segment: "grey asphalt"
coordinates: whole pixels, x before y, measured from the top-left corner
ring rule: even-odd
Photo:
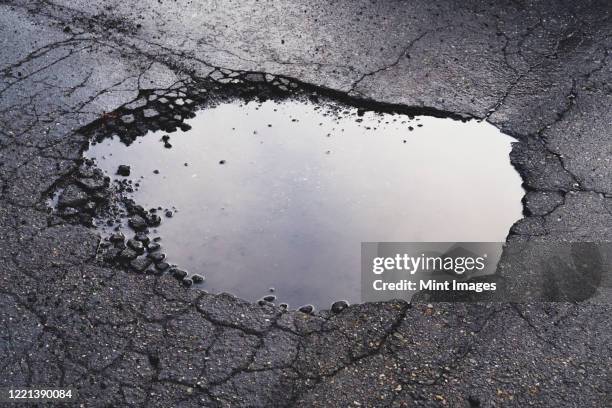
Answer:
[[[227,295],[213,295],[183,288],[172,277],[139,275],[106,265],[95,257],[99,239],[94,230],[49,216],[46,200],[57,184],[74,172],[88,140],[76,130],[138,97],[142,90],[176,88],[222,72],[255,71],[288,77],[343,97],[426,109],[485,119],[520,140],[510,155],[528,190],[524,203],[527,216],[514,226],[508,240],[612,241],[612,66],[612,5],[607,1],[524,2],[520,1],[214,1],[0,1],[0,387],[53,386],[79,389],[79,406],[216,407],[337,406],[388,407],[603,407],[610,403],[611,332],[610,306],[579,304],[409,304],[401,302],[355,305],[336,315],[324,311],[314,316],[251,304]]]

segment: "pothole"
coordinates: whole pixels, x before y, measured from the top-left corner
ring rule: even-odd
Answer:
[[[197,112],[180,131],[150,131],[127,146],[117,137],[94,143],[86,153],[112,178],[125,184],[125,177],[116,174],[119,165],[129,165],[133,201],[163,218],[149,237],[162,236],[161,246],[171,262],[188,271],[206,276],[202,287],[211,292],[228,292],[251,301],[263,298],[296,306],[311,304],[325,308],[338,299],[360,302],[360,242],[405,241],[504,241],[511,225],[521,217],[522,181],[508,160],[512,139],[488,123],[365,111],[336,103],[295,99],[279,102],[224,102]],[[98,225],[106,236],[122,226],[112,222]]]

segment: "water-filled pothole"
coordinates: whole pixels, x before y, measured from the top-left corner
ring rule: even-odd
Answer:
[[[115,179],[118,165],[131,165],[131,178],[139,181],[133,200],[147,208],[177,208],[170,218],[165,218],[157,230],[170,261],[185,269],[206,275],[205,289],[214,292],[224,291],[255,301],[273,289],[278,301],[296,306],[311,303],[324,308],[339,298],[358,303],[360,294],[360,242],[369,241],[504,241],[511,225],[521,217],[522,181],[508,160],[512,139],[484,122],[366,112],[350,107],[293,100],[284,102],[223,103],[200,111],[187,122],[193,128],[185,132],[150,132],[127,147],[114,137],[92,145],[86,154]]]

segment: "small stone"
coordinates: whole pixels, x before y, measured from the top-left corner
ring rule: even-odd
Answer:
[[[331,307],[332,312],[337,314],[341,312],[349,306],[347,302],[343,300],[339,300],[339,301],[334,302]]]
[[[155,263],[158,263],[164,260],[166,256],[164,253],[156,252],[152,253],[147,254],[147,257]]]
[[[276,296],[274,295],[266,295],[268,296],[264,296],[263,299],[264,300],[268,302],[274,302],[276,300]]]
[[[159,243],[155,242],[151,242],[147,244],[147,249],[149,252],[153,252],[158,250],[162,247],[161,246]]]
[[[187,272],[181,269],[176,268],[172,268],[171,270],[170,268],[170,272],[175,278],[180,279],[182,279],[186,277],[187,276]]]
[[[149,237],[143,232],[139,232],[135,234],[134,239],[139,241],[141,242],[146,246],[150,241]]]
[[[281,303],[278,306],[282,309],[286,309],[284,310],[288,309],[289,305],[286,303]]]
[[[141,256],[135,259],[130,262],[130,266],[134,269],[139,272],[142,272],[149,267],[152,263],[150,259]]]
[[[314,310],[314,306],[310,305],[303,305],[305,306],[301,306],[298,310],[299,311],[306,314],[311,314]]]
[[[187,287],[189,287],[193,285],[193,283],[192,279],[188,278],[183,278],[182,280],[182,284]]]
[[[167,142],[165,142],[164,145],[164,147],[168,149],[172,148],[172,144],[171,144]]]
[[[147,223],[144,218],[138,215],[132,217],[128,220],[128,224],[135,230],[138,231],[142,231],[146,229],[147,227]]]
[[[136,252],[139,254],[145,253],[144,252],[144,246],[142,242],[135,239],[131,239],[127,241],[127,246],[131,248]]]
[[[165,262],[161,262],[156,264],[155,263],[155,268],[160,271],[164,271],[168,269],[169,268],[169,264]]]
[[[127,248],[125,249],[123,249],[119,255],[119,257],[121,260],[128,261],[133,259],[137,257],[138,255],[134,250]]]
[[[220,160],[219,163],[221,165],[225,164],[227,162],[224,160]]]
[[[154,175],[155,174],[159,174],[160,173],[158,169],[154,169],[156,170],[153,170]]]
[[[110,241],[114,243],[121,242],[125,241],[125,237],[123,233],[121,232],[116,232],[112,234],[111,234],[109,238]]]
[[[150,226],[158,226],[161,222],[161,217],[155,214],[148,214],[146,217],[146,223]]]
[[[171,218],[173,216],[173,212],[169,210],[168,209],[165,213],[165,216],[169,218]]]
[[[77,186],[72,184],[67,186],[61,194],[58,200],[58,205],[60,208],[67,207],[79,207],[85,204],[89,199],[88,195],[82,190]]]
[[[83,178],[77,180],[78,183],[87,190],[92,191],[99,190],[105,187],[106,185],[106,181],[102,178]]]
[[[199,283],[203,283],[205,279],[204,277],[198,274],[193,274],[191,278],[193,282],[197,284]]]
[[[119,165],[117,169],[117,170],[116,174],[122,176],[126,177],[130,175],[130,173],[131,169],[129,165]]]

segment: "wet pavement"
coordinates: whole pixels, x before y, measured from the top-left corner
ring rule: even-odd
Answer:
[[[94,121],[115,122],[114,112],[138,101],[146,91],[177,92],[204,79],[224,86],[235,81],[249,95],[262,93],[251,84],[264,82],[286,93],[293,86],[371,109],[438,116],[483,118],[520,142],[513,147],[510,159],[521,175],[527,193],[523,200],[525,216],[511,227],[508,241],[612,241],[612,177],[609,133],[611,97],[610,80],[610,5],[605,1],[483,5],[478,3],[422,2],[409,6],[394,2],[273,2],[210,3],[200,4],[110,2],[5,2],[0,3],[1,58],[0,111],[0,344],[1,386],[53,385],[78,388],[82,406],[528,406],[606,406],[609,401],[610,333],[609,306],[586,304],[413,304],[395,302],[355,305],[335,313],[326,311],[312,315],[249,303],[227,295],[213,295],[185,288],[168,275],[141,274],[99,258],[99,236],[87,223],[88,199],[105,200],[104,186],[82,184],[103,182],[103,175],[77,173],[90,136],[78,130]],[[59,217],[48,212],[47,202],[53,192],[76,183],[81,187],[68,190],[65,209],[80,206],[79,212]],[[171,116],[163,126],[174,127]],[[147,126],[133,134],[146,134]]]
[[[138,184],[132,198],[145,208],[157,208],[164,220],[153,232],[163,240],[163,247],[170,261],[189,271],[205,275],[204,289],[214,293],[228,292],[252,302],[264,297],[296,307],[308,304],[327,309],[336,300],[360,303],[361,242],[388,241],[504,241],[511,225],[521,218],[522,181],[508,160],[512,140],[487,123],[407,115],[379,114],[345,106],[292,100],[277,102],[225,103],[197,112],[195,117],[184,122],[192,129],[167,133],[161,130],[151,132],[127,146],[117,136],[95,143],[85,154],[110,176],[121,181],[115,170],[123,163],[130,164],[130,178]],[[107,237],[115,228],[100,220]]]

